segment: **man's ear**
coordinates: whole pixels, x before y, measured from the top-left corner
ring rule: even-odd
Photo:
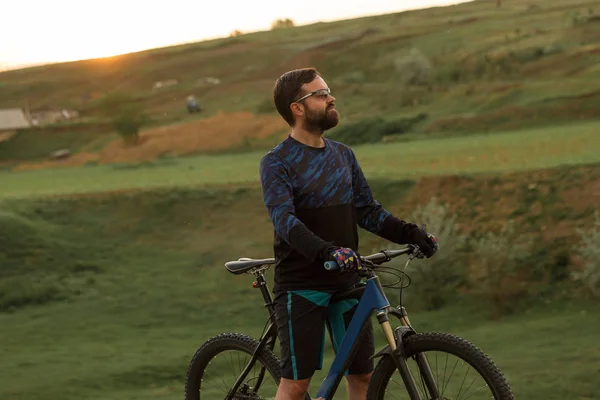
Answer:
[[[298,119],[298,117],[302,117],[304,114],[304,106],[298,103],[292,103],[290,106],[290,108],[294,116],[295,115]]]

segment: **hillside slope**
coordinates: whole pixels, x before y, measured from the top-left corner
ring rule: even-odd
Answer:
[[[160,125],[189,118],[185,109],[185,97],[190,94],[198,95],[205,117],[220,111],[273,112],[271,93],[274,80],[283,72],[292,68],[314,66],[322,72],[338,99],[338,108],[349,121],[376,114],[389,116],[425,112],[431,117],[422,130],[484,130],[600,117],[600,9],[596,1],[574,0],[550,0],[546,1],[507,1],[498,9],[493,2],[479,1],[448,7],[421,10],[257,33],[95,60],[50,65],[0,73],[0,107],[30,106],[33,110],[48,108],[74,108],[80,110],[84,121],[99,121],[98,104],[105,94],[118,89],[132,94]],[[155,82],[176,78],[178,85],[156,90],[152,89]],[[207,78],[219,78],[220,84],[207,83]]]

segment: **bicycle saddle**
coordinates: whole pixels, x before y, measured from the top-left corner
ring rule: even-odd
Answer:
[[[225,264],[225,268],[230,272],[237,275],[245,273],[254,268],[259,267],[265,265],[270,265],[275,263],[275,258],[259,259],[241,258],[236,261],[230,261]]]

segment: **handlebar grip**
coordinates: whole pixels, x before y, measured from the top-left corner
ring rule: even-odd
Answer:
[[[339,269],[339,265],[334,261],[326,261],[324,264],[324,268],[327,270],[332,271],[337,270]]]

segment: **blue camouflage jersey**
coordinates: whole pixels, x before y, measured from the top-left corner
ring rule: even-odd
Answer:
[[[274,291],[303,289],[324,290],[335,290],[347,287],[358,281],[357,275],[324,270],[323,264],[331,247],[347,247],[357,251],[359,244],[357,226],[397,243],[407,243],[408,231],[413,224],[408,224],[394,217],[376,201],[352,150],[344,144],[324,138],[325,146],[321,148],[309,147],[289,136],[260,159],[260,176],[264,202],[274,227],[274,253],[276,260],[274,283]]]

